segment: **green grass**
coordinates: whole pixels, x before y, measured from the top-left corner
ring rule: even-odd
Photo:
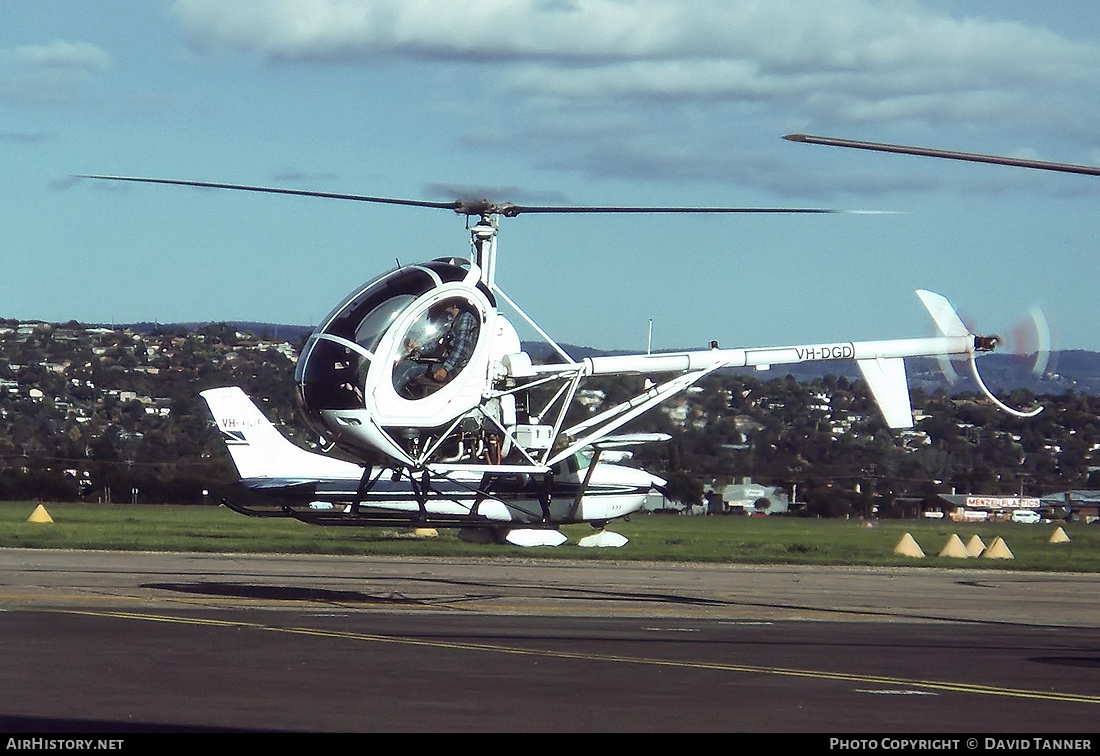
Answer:
[[[621,549],[585,549],[574,544],[592,530],[585,525],[563,527],[571,543],[555,549],[525,549],[509,546],[462,543],[454,531],[441,530],[438,538],[416,538],[408,529],[317,527],[291,520],[248,518],[219,507],[75,504],[46,504],[53,523],[42,524],[26,522],[37,504],[26,502],[0,502],[0,547],[120,550],[434,556],[531,556],[574,559],[698,561],[726,563],[773,563],[839,565],[892,565],[1100,572],[1100,526],[1062,524],[1071,541],[1057,545],[1048,542],[1056,526],[1003,523],[957,523],[938,521],[879,521],[872,528],[858,521],[735,517],[686,517],[663,515],[636,515],[629,521],[617,521],[610,528],[629,537],[631,542]],[[1000,535],[1012,551],[1014,559],[960,559],[936,556],[954,533],[965,542],[977,533],[988,547]],[[894,547],[908,531],[928,556],[923,559],[895,556]]]
[[[616,523],[614,529],[632,539],[628,546],[619,550],[625,558],[742,563],[781,563],[794,564],[971,567],[1059,571],[1100,572],[1100,527],[1077,524],[1061,524],[1072,541],[1055,545],[1048,542],[1057,526],[1004,523],[966,523],[886,520],[876,522],[872,528],[858,521],[781,518],[643,516],[626,523]],[[1006,540],[1014,559],[962,559],[937,556],[954,533],[966,544],[976,533],[988,547],[998,535]],[[926,554],[925,558],[902,557],[892,553],[905,533],[910,533]],[[611,550],[601,550],[597,557],[617,557]]]

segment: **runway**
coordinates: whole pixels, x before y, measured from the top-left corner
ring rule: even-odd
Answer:
[[[1100,710],[1100,576],[964,570],[570,562],[534,559],[421,559],[90,552],[0,549],[0,728],[5,732],[632,732],[961,733],[1089,733]]]

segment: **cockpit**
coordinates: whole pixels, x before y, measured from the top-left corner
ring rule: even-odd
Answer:
[[[371,409],[374,415],[409,415],[411,404],[433,397],[460,378],[473,357],[484,328],[486,314],[496,304],[470,263],[451,258],[397,268],[358,287],[326,317],[305,346],[295,372],[298,400],[311,425],[320,433],[332,423],[331,412]],[[437,402],[425,402],[425,412]]]
[[[415,400],[431,395],[452,381],[469,362],[480,333],[480,318],[474,308],[462,297],[452,297],[432,306],[413,322],[402,337],[393,372],[393,386],[398,395],[406,399]]]

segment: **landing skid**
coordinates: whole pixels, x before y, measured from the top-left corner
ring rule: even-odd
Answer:
[[[310,524],[330,526],[369,527],[451,528],[500,529],[502,522],[478,516],[425,514],[377,511],[353,513],[344,511],[344,507],[338,505],[328,510],[303,510],[284,505],[277,508],[261,509],[249,507],[222,499],[221,503],[235,512],[252,517],[273,517],[292,518]]]
[[[265,509],[256,509],[232,502],[224,498],[219,503],[235,512],[251,517],[293,517],[293,513],[291,509],[284,505],[277,508]]]
[[[506,543],[523,547],[556,547],[566,543],[569,539],[554,527],[511,527],[499,521],[477,516],[416,514],[373,510],[369,512],[350,512],[337,505],[328,510],[298,509],[285,505],[268,508],[254,508],[222,499],[221,503],[232,511],[251,517],[278,518],[292,518],[313,525],[358,527],[458,528],[460,540],[477,543]],[[582,547],[622,547],[629,541],[626,537],[610,531],[601,530],[581,539],[577,544]]]

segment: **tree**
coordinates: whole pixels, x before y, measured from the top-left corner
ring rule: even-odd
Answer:
[[[703,501],[704,491],[703,484],[695,478],[686,470],[678,470],[669,474],[667,481],[666,490],[668,498],[688,506],[700,505]]]

